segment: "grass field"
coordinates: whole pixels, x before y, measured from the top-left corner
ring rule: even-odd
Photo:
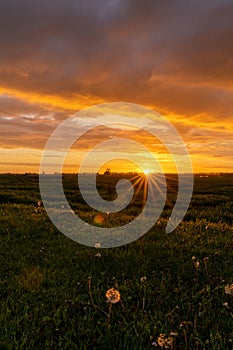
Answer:
[[[170,178],[168,199],[160,219],[146,235],[129,245],[110,249],[89,248],[72,241],[58,231],[50,221],[41,203],[37,175],[0,175],[0,233],[1,237],[0,258],[0,349],[91,349],[195,349],[233,349],[233,291],[229,288],[233,281],[233,174],[211,175],[207,177],[195,176],[194,194],[188,211],[182,223],[170,234],[165,234],[165,227],[176,197],[176,178]],[[92,224],[111,226],[131,220],[140,210],[140,201],[136,199],[119,219],[116,214],[111,214],[101,223],[92,222],[97,214],[85,204],[76,186],[75,177],[67,175],[64,179],[64,187],[71,206],[83,219]],[[98,184],[101,195],[106,198],[111,196],[116,177],[99,177]],[[121,300],[114,304],[106,302],[105,292],[111,288],[119,289]]]

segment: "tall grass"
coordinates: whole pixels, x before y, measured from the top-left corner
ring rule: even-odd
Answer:
[[[37,176],[1,175],[0,233],[1,237],[0,262],[0,349],[125,349],[232,349],[233,333],[233,296],[226,287],[233,283],[233,224],[233,176],[228,175],[220,177],[214,176],[207,178],[196,177],[194,195],[185,219],[173,233],[165,235],[165,228],[175,197],[175,191],[169,194],[170,198],[160,219],[150,231],[140,239],[126,246],[112,249],[89,248],[72,241],[60,233],[49,220],[43,207],[37,204],[40,200]],[[91,224],[94,213],[81,201],[73,201],[76,210]],[[106,291],[113,288],[120,292],[120,301],[111,305],[106,300]],[[81,195],[73,188],[71,177],[65,180],[69,198]],[[126,222],[138,212],[133,205],[124,213]],[[109,218],[111,224],[117,223],[117,217],[113,216]],[[107,193],[102,183],[103,194]]]

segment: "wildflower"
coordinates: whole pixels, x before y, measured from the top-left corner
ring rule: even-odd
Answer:
[[[162,347],[163,347],[165,343],[164,338],[165,340],[165,334],[160,334],[157,341],[158,341],[158,345]]]
[[[98,253],[94,256],[100,258],[102,256],[100,255],[102,254]]]
[[[170,336],[174,336],[174,337],[178,335],[178,333],[174,332],[170,332]]]
[[[97,249],[101,247],[101,244],[99,243],[95,243],[95,248]]]
[[[147,279],[147,278],[148,277],[144,276],[140,278],[140,279],[142,285]]]
[[[112,288],[108,290],[107,289],[106,295],[107,301],[113,304],[114,304],[120,301],[120,295],[119,291],[113,288]]]
[[[227,284],[225,287],[225,293],[229,295],[233,296],[233,283],[231,284]]]
[[[185,326],[186,326],[187,322],[186,321],[182,321],[179,326],[181,328]]]
[[[200,264],[200,263],[195,256],[192,256],[192,260],[196,269],[198,269]]]
[[[167,349],[171,346],[172,346],[172,340],[169,336],[168,339],[165,334],[160,334],[157,341],[159,346]]]

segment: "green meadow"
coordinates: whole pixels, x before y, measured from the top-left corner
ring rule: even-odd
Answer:
[[[41,202],[38,175],[28,174],[23,175],[1,174],[0,180],[0,350],[51,349],[103,350],[116,349],[174,349],[233,349],[233,174],[226,174],[203,176],[195,175],[193,198],[182,223],[170,234],[165,234],[165,228],[176,199],[177,181],[175,176],[167,176],[168,190],[167,201],[160,218],[151,230],[141,238],[127,245],[111,249],[91,248],[72,241],[57,230],[48,217]],[[140,189],[130,205],[121,215],[98,213],[86,205],[79,191],[75,175],[65,175],[63,180],[65,192],[72,208],[79,216],[89,224],[110,227],[128,222],[139,214],[143,200]],[[115,175],[98,176],[97,186],[102,197],[106,199],[114,199],[115,193],[114,188],[119,176]],[[106,300],[106,291],[113,288],[120,292],[120,300],[114,304]]]

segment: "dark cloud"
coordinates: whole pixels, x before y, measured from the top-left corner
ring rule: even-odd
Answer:
[[[231,0],[211,0],[203,1],[179,0],[175,1],[135,0],[53,0],[49,1],[21,0],[0,0],[0,129],[1,146],[12,148],[20,146],[42,148],[48,136],[60,121],[76,111],[74,101],[81,99],[83,104],[102,100],[107,102],[116,101],[132,102],[152,106],[168,117],[174,114],[173,121],[186,140],[192,138],[193,144],[198,142],[211,144],[213,140],[227,139],[230,143],[233,115],[232,109],[233,93],[232,85],[233,69],[233,4]],[[64,98],[67,104],[58,103]],[[229,148],[225,146],[228,155]],[[211,124],[215,129],[210,130]]]
[[[1,4],[0,19],[0,82],[3,87],[70,96],[77,93],[85,95],[91,94],[110,100],[130,100],[140,103],[149,103],[180,112],[180,104],[181,96],[189,99],[190,89],[201,88],[207,105],[200,104],[200,108],[208,111],[208,106],[216,99],[215,92],[209,91],[209,85],[220,85],[224,90],[225,84],[229,85],[232,78],[233,58],[233,3],[229,1],[175,1],[160,2],[150,0],[142,1],[101,1],[31,1],[23,1],[3,0]],[[183,106],[183,112],[189,111],[189,106]],[[172,95],[176,96],[170,101]]]

